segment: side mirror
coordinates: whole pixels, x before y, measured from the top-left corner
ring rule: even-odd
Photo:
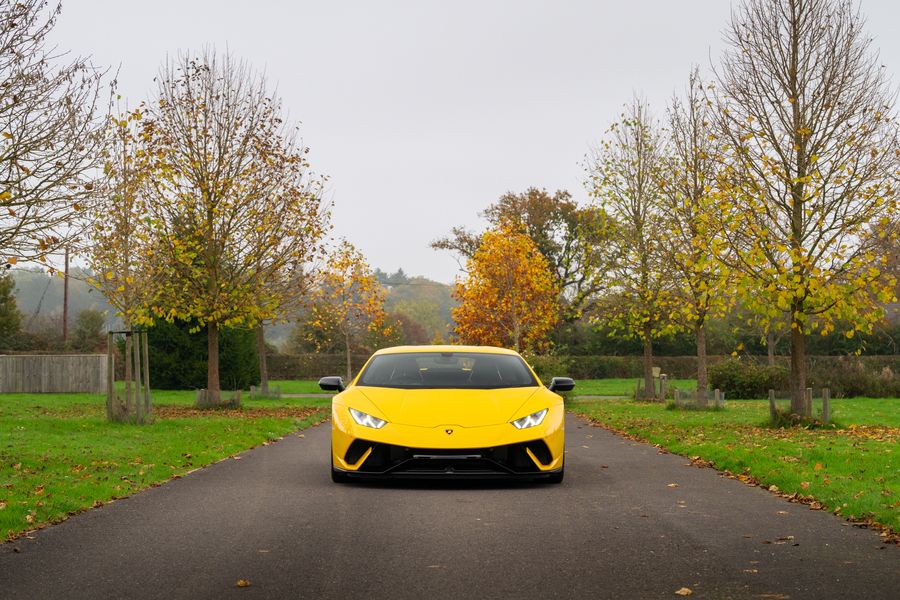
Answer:
[[[341,376],[327,376],[322,378],[318,381],[320,389],[327,391],[335,391],[340,392],[346,389]]]
[[[575,382],[572,378],[564,377],[553,377],[549,386],[549,390],[555,392],[567,392],[573,390],[575,386]]]

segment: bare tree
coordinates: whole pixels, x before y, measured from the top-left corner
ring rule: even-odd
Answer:
[[[615,222],[607,251],[617,259],[611,271],[609,292],[597,312],[599,321],[640,339],[643,345],[643,369],[646,395],[651,395],[654,388],[652,369],[654,337],[669,330],[671,326],[667,319],[669,296],[665,274],[666,268],[661,250],[662,221],[660,209],[662,156],[661,151],[662,142],[653,117],[646,103],[637,97],[627,108],[620,121],[610,127],[606,139],[595,153],[590,165],[591,193],[599,202],[601,207]]]
[[[721,107],[717,121],[729,151],[722,204],[723,228],[735,253],[731,266],[738,272],[746,303],[765,319],[773,320],[787,314],[791,334],[791,412],[810,416],[810,406],[804,400],[806,384],[806,337],[812,330],[830,331],[839,319],[853,324],[847,335],[870,328],[892,286],[880,272],[864,231],[895,209],[895,190],[890,181],[896,167],[897,136],[892,116],[894,99],[857,9],[848,0],[747,0],[734,13],[725,37],[732,48],[726,52],[718,75]]]
[[[0,2],[0,137],[0,249],[6,261],[33,260],[44,262],[47,255],[60,250],[74,237],[77,217],[92,194],[94,169],[99,164],[104,113],[102,74],[83,58],[66,59],[65,53],[47,45],[46,38],[56,22],[60,6],[49,8],[45,0],[21,0]]]
[[[706,326],[708,318],[723,309],[732,295],[727,293],[728,279],[717,258],[721,250],[716,221],[718,201],[714,194],[721,161],[721,141],[715,131],[713,108],[705,96],[698,69],[694,68],[690,74],[685,97],[674,96],[668,110],[668,139],[661,205],[667,241],[659,246],[672,270],[676,286],[672,296],[673,311],[687,328],[693,331],[696,340],[698,405],[705,406],[707,399],[707,361]]]
[[[208,404],[220,404],[220,385],[218,355],[220,327],[251,326],[276,316],[285,299],[283,281],[289,281],[297,266],[303,264],[318,247],[327,211],[321,203],[321,181],[310,173],[306,147],[299,142],[296,129],[285,124],[279,100],[269,92],[266,81],[241,62],[211,50],[195,55],[184,55],[165,64],[158,78],[158,91],[144,125],[149,155],[158,158],[147,188],[149,209],[155,229],[156,268],[163,269],[164,281],[153,303],[156,317],[191,319],[208,329]]]

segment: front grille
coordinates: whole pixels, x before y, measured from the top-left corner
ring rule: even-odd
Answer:
[[[543,440],[534,441],[490,448],[466,449],[432,449],[412,448],[372,442],[363,442],[363,448],[357,457],[357,461],[370,446],[373,450],[356,472],[374,474],[519,474],[536,473],[540,470],[528,454],[526,448],[545,466],[553,460],[549,449]],[[347,453],[348,457],[360,440],[355,440]]]

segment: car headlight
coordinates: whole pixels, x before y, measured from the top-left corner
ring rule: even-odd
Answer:
[[[353,408],[349,408],[350,413],[356,423],[360,425],[376,429],[380,429],[387,424],[387,421],[375,417]]]
[[[541,424],[549,409],[544,409],[513,421],[512,420],[512,425],[519,429],[523,429],[533,427]]]

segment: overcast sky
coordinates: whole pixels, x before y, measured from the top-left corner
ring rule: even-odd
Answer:
[[[329,197],[334,202],[335,234],[346,237],[363,250],[373,267],[422,275],[445,282],[451,282],[459,269],[450,253],[430,250],[429,243],[456,225],[483,228],[478,213],[506,191],[522,191],[530,186],[569,190],[580,202],[585,202],[583,157],[635,92],[644,95],[659,114],[674,91],[682,88],[693,63],[707,71],[722,49],[721,38],[733,4],[727,0],[506,0],[324,1],[226,0],[156,0],[147,4],[117,0],[63,0],[63,14],[52,36],[59,46],[119,68],[120,92],[133,106],[152,92],[153,78],[166,55],[213,45],[245,59],[275,81],[292,119],[298,120],[315,170],[330,176]],[[900,69],[900,43],[896,35],[900,12],[896,0],[861,0],[870,31],[891,74]]]

